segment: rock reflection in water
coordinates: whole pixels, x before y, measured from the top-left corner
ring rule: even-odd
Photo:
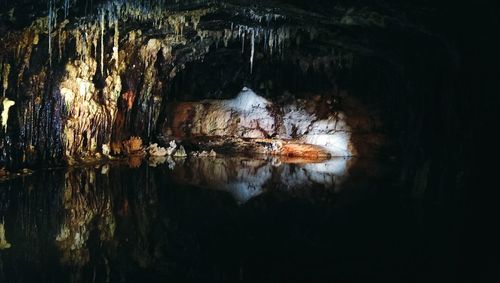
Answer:
[[[89,251],[86,244],[89,239],[91,230],[95,229],[101,242],[108,242],[113,238],[116,224],[112,209],[112,198],[110,190],[105,188],[106,183],[98,183],[96,176],[96,170],[71,170],[65,174],[65,182],[62,194],[60,195],[62,207],[62,219],[59,232],[56,237],[56,245],[61,252],[61,261],[70,265],[85,265],[89,260]]]
[[[299,189],[322,186],[335,189],[336,191],[340,190],[340,184],[348,176],[348,169],[351,164],[351,158],[335,158],[315,163],[305,163],[295,160],[284,160],[277,157],[265,158],[226,157],[228,158],[190,158],[181,164],[174,167],[172,176],[175,182],[226,191],[232,195],[238,203],[243,203],[260,194],[268,188]]]
[[[0,219],[5,219],[5,237],[11,246],[6,253],[0,253],[0,270],[7,270],[7,274],[0,272],[0,282],[8,282],[13,278],[19,278],[21,270],[31,270],[32,278],[38,280],[35,274],[43,274],[42,282],[70,281],[75,282],[90,282],[97,275],[97,282],[104,282],[132,274],[137,275],[154,268],[156,272],[181,276],[190,268],[194,268],[197,276],[209,274],[212,267],[203,262],[203,241],[215,241],[227,255],[218,258],[214,265],[230,270],[240,270],[230,259],[237,255],[231,253],[241,247],[235,239],[244,239],[253,233],[252,226],[240,226],[240,220],[250,216],[248,207],[260,208],[265,197],[253,202],[248,200],[267,192],[276,192],[284,197],[290,192],[309,192],[308,188],[321,188],[312,195],[338,191],[346,177],[351,163],[350,159],[335,159],[314,163],[303,163],[298,160],[286,160],[266,157],[258,158],[228,157],[208,158],[189,157],[182,159],[168,158],[128,163],[113,163],[101,165],[37,172],[31,176],[16,179],[0,184]],[[298,193],[304,197],[322,197]],[[191,261],[184,265],[184,257]],[[221,253],[220,249],[209,253]]]
[[[57,264],[71,268],[71,278],[78,282],[89,282],[79,276],[85,267],[92,262],[92,253],[96,248],[106,249],[108,254],[116,254],[118,245],[131,254],[134,261],[143,267],[151,258],[146,234],[151,230],[153,215],[149,212],[157,203],[157,184],[161,183],[162,179],[152,177],[146,167],[133,168],[117,164],[106,164],[93,167],[77,167],[64,170],[54,170],[39,172],[27,178],[15,179],[0,185],[0,219],[5,219],[5,232],[9,240],[16,245],[15,253],[34,263],[43,265],[47,255],[53,255],[55,248],[57,255]],[[105,265],[104,269],[108,269],[108,256],[104,254],[93,263]],[[126,223],[127,230],[120,230],[120,235],[116,236],[117,226]],[[0,253],[0,270],[3,268]],[[0,271],[0,283],[3,276]]]

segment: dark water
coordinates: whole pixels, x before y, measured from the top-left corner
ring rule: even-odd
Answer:
[[[411,281],[426,279],[453,278],[454,261],[440,261],[450,254],[449,248],[428,240],[427,229],[445,229],[436,222],[436,227],[427,224],[427,217],[406,201],[398,184],[397,163],[377,160],[335,159],[321,163],[295,164],[273,158],[218,158],[167,159],[152,161],[130,160],[128,164],[118,163],[66,169],[39,171],[32,175],[0,184],[0,220],[4,220],[6,239],[11,246],[0,251],[0,282],[133,282],[202,280],[209,281],[258,281],[287,282],[293,280],[334,281],[398,280]]]

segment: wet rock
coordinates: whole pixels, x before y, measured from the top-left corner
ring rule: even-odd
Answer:
[[[154,136],[166,133],[170,136],[198,135],[249,138],[300,138],[307,133],[307,122],[324,117],[314,114],[322,100],[317,95],[302,110],[311,117],[299,117],[287,126],[283,125],[283,114],[276,113],[277,106],[246,88],[234,99],[222,101],[205,101],[201,103],[180,103],[175,110],[173,125],[162,133],[156,132],[164,121],[163,112],[166,101],[183,101],[166,89],[191,62],[203,62],[209,53],[223,47],[234,54],[228,64],[241,64],[238,58],[244,57],[245,67],[241,76],[245,79],[261,77],[259,62],[280,58],[299,65],[303,75],[311,71],[320,73],[336,71],[340,68],[352,66],[353,56],[349,43],[343,42],[335,45],[344,46],[339,52],[332,44],[314,42],[322,25],[341,24],[340,20],[344,15],[343,9],[335,10],[337,15],[320,20],[308,14],[299,15],[288,7],[275,10],[261,7],[248,8],[245,0],[237,5],[227,5],[222,1],[189,1],[169,4],[163,1],[143,5],[141,1],[127,1],[127,6],[118,1],[99,1],[91,11],[83,13],[78,7],[64,7],[65,18],[61,21],[56,8],[50,5],[4,32],[0,46],[0,66],[3,95],[16,102],[16,123],[20,132],[18,145],[6,145],[8,158],[16,158],[18,163],[26,162],[27,146],[37,143],[37,149],[30,158],[38,162],[69,160],[78,162],[83,157],[99,154],[102,145],[108,144],[111,152],[103,152],[105,156],[130,154],[129,149],[124,148],[122,141],[133,135],[149,140]],[[309,34],[307,42],[313,49],[328,50],[323,54],[300,54],[300,42],[304,42],[304,34]],[[338,145],[339,138],[322,144],[328,148],[333,142],[335,147],[332,152],[339,155],[352,153],[344,144]],[[280,83],[269,80],[260,84],[271,89]],[[324,42],[330,42],[331,34],[323,33]],[[349,18],[366,14],[350,13]],[[182,123],[190,118],[194,123]],[[207,95],[198,99],[214,97]]]
[[[168,155],[169,153],[168,149],[166,149],[163,147],[159,147],[157,143],[154,143],[150,145],[147,150],[149,155],[155,157],[160,157]]]
[[[144,154],[144,150],[142,146],[142,139],[139,137],[134,136],[130,138],[130,139],[123,142],[124,149],[126,154],[131,155],[140,155]]]
[[[0,222],[0,250],[2,250],[9,249],[11,246],[11,244],[7,241],[5,231],[5,226],[4,220],[1,224]]]
[[[174,107],[173,119],[165,130],[164,135],[171,134],[177,138],[183,139],[195,137],[225,137],[237,144],[240,139],[248,139],[244,142],[252,141],[257,144],[253,148],[263,147],[252,151],[256,152],[299,156],[301,154],[311,157],[313,148],[318,156],[322,152],[335,156],[352,156],[355,152],[350,140],[351,130],[346,121],[346,116],[341,112],[329,111],[325,118],[319,119],[316,110],[326,104],[321,97],[308,101],[302,100],[280,107],[258,95],[248,88],[244,88],[234,99],[226,100],[206,100],[199,102],[181,103]],[[282,147],[283,141],[297,144],[293,147],[289,146],[285,151]],[[308,148],[298,146],[303,143],[313,145]]]
[[[173,156],[176,157],[187,157],[187,154],[183,146],[181,145],[175,152]]]
[[[102,144],[102,154],[106,156],[110,156],[111,150],[109,145],[108,144],[104,144],[103,146]]]
[[[167,149],[167,155],[169,155],[169,156],[173,154],[177,148],[177,144],[176,144],[175,140],[173,140],[169,143],[169,147]]]
[[[1,124],[4,131],[7,131],[7,126],[9,115],[9,110],[14,104],[15,106],[15,102],[7,98],[4,98],[2,102],[3,108],[2,106],[1,119]]]

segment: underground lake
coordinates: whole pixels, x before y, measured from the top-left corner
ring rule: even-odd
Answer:
[[[484,166],[496,151],[496,139],[489,136],[498,127],[493,118],[498,112],[497,92],[488,90],[498,76],[489,71],[499,68],[492,59],[499,49],[492,42],[498,10],[476,1],[353,0],[0,0],[0,282],[295,282],[499,282],[497,218],[497,197],[489,196],[498,166]]]

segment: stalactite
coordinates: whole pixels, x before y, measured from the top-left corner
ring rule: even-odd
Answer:
[[[253,71],[254,58],[255,46],[255,31],[253,28],[251,32],[252,33],[251,38],[251,47],[250,64],[250,73],[254,72]]]
[[[244,54],[245,46],[246,31],[243,31],[242,38],[242,46],[241,53]]]
[[[65,45],[67,35],[64,29],[65,27],[69,22],[67,19],[60,24],[58,31],[58,38],[59,56],[59,61],[61,61]]]
[[[88,56],[88,46],[87,41],[88,43],[88,34],[85,26],[84,25],[82,32],[83,39],[82,42],[83,42],[82,49],[83,58],[81,59],[85,62]]]
[[[201,16],[199,15],[194,15],[193,17],[192,15],[191,22],[192,20],[194,30],[197,30],[198,28],[198,24],[199,26]]]
[[[9,76],[11,67],[10,64],[6,63],[4,65],[3,63],[2,74],[2,78],[3,96],[5,97],[9,84]]]
[[[94,14],[90,13],[79,18],[68,18],[74,0],[48,0],[48,17],[40,21],[37,33],[47,34],[48,29],[49,61],[41,67],[52,66],[53,52],[58,50],[59,64],[54,65],[54,71],[63,75],[56,83],[46,69],[29,77],[29,103],[19,99],[18,119],[23,128],[22,138],[25,145],[37,144],[37,151],[46,151],[53,155],[50,139],[60,138],[62,154],[68,157],[91,157],[106,144],[111,144],[111,132],[117,111],[118,100],[122,92],[121,77],[138,76],[131,84],[138,101],[132,105],[141,108],[133,111],[133,124],[126,127],[137,127],[142,138],[155,132],[155,126],[165,86],[162,75],[155,64],[160,49],[163,55],[161,65],[172,79],[186,62],[202,59],[213,44],[223,43],[226,48],[231,42],[241,40],[241,52],[245,53],[245,40],[249,40],[250,72],[253,72],[254,62],[261,47],[272,54],[280,45],[282,50],[288,35],[279,27],[266,24],[273,20],[274,16],[259,16],[258,22],[248,26],[235,24],[209,29],[201,18],[213,9],[209,8],[194,10],[180,10],[165,9],[165,1],[129,1],[125,0],[101,1]],[[15,62],[18,83],[23,88],[26,83],[19,66],[28,66],[32,58],[30,49],[39,42],[36,32],[33,38],[25,36],[28,40],[13,48],[14,57],[24,60]],[[120,33],[129,28],[135,31],[144,24],[149,27],[145,34],[132,41],[120,41]],[[2,58],[2,83],[4,95],[11,97],[11,92],[7,92],[9,75],[5,74],[10,67]],[[139,63],[137,59],[143,45],[151,39],[159,40]],[[62,55],[65,46],[75,43],[75,53]],[[57,13],[63,9],[66,20],[57,24]],[[56,112],[59,106],[54,103],[61,103],[61,113]],[[51,119],[61,119],[60,126]],[[185,48],[186,52],[179,55],[178,50]],[[199,38],[192,38],[193,29]],[[38,56],[36,47],[32,55]],[[101,75],[96,77],[96,71]]]
[[[104,10],[101,10],[100,17],[100,40],[101,44],[100,55],[100,67],[101,75],[104,76],[104,48],[105,50],[104,43],[104,36],[105,14]]]
[[[49,62],[49,66],[52,67],[52,25],[54,16],[53,13],[53,4],[52,0],[49,0],[48,6],[49,4],[48,13],[48,44]]]
[[[268,41],[270,55],[272,56],[273,54],[273,49],[275,40],[274,33],[271,29]]]
[[[118,19],[115,19],[114,24],[114,39],[113,54],[112,58],[115,62],[115,67],[117,71],[119,68],[119,34]]]
[[[232,35],[232,30],[228,29],[225,29],[224,32],[224,37],[223,42],[224,40],[224,45],[227,49],[229,41],[231,39]]]
[[[66,19],[69,13],[70,4],[70,0],[64,0],[64,7],[63,5],[64,11],[64,18]]]

